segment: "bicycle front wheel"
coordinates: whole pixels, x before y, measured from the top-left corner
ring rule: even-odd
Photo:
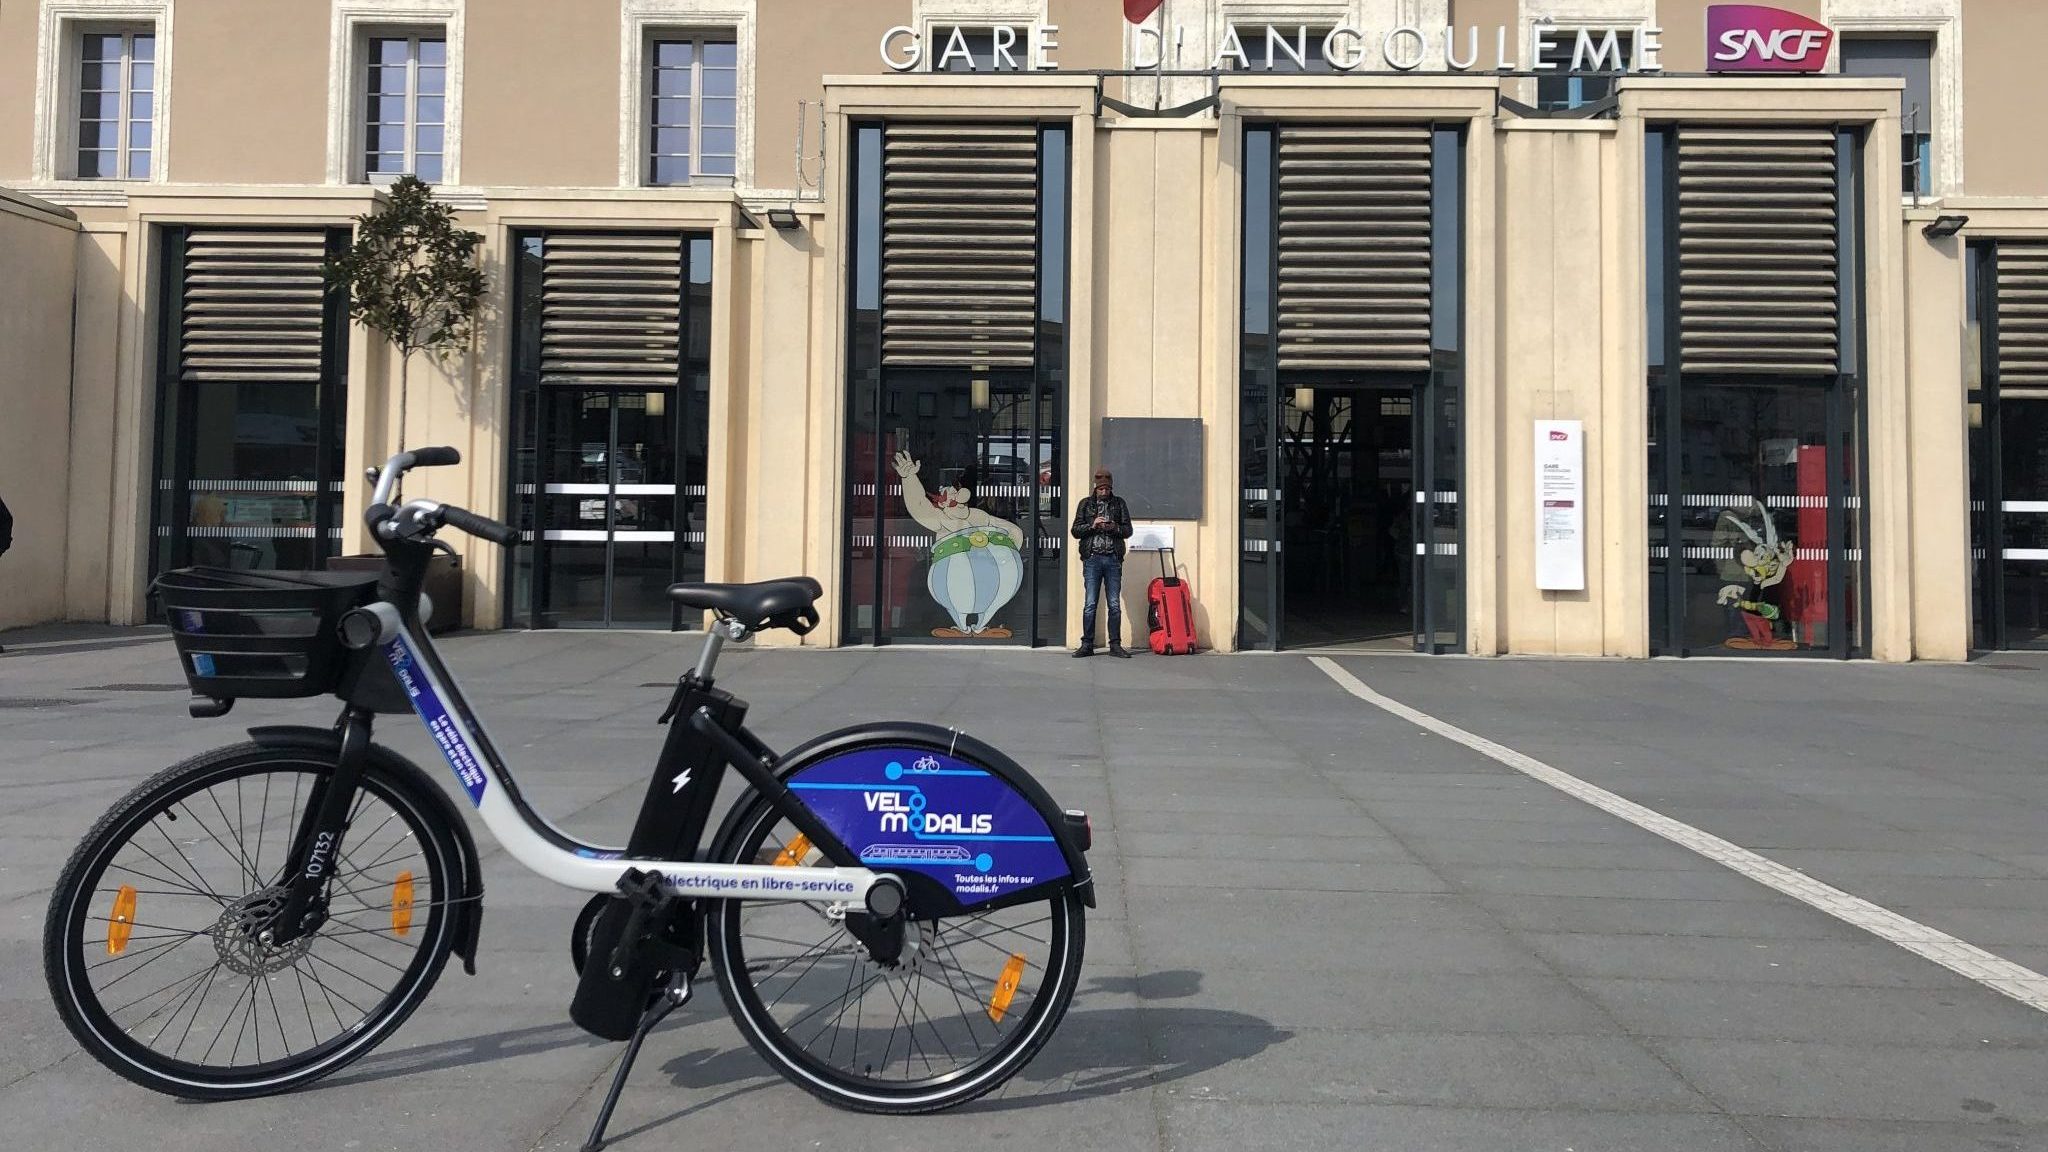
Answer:
[[[261,931],[284,898],[285,861],[302,821],[336,768],[325,753],[248,744],[211,752],[161,772],[129,794],[94,827],[68,863],[53,894],[45,929],[45,971],[59,1014],[83,1047],[112,1071],[147,1088],[183,1097],[216,1100],[278,1093],[325,1076],[372,1049],[404,1020],[431,989],[451,949],[456,918],[447,904],[460,889],[460,848],[417,783],[376,765],[366,766],[312,931],[276,946]]]
[[[905,926],[899,954],[886,964],[850,932],[842,915],[815,904],[729,899],[715,903],[706,919],[710,959],[731,1014],[750,1043],[778,1072],[829,1103],[864,1112],[907,1115],[951,1108],[992,1091],[1021,1069],[1046,1043],[1072,1000],[1082,960],[1085,909],[1072,887],[1060,886],[1039,899],[945,919],[912,920]],[[726,863],[822,866],[821,854],[765,800],[755,797],[722,856]]]

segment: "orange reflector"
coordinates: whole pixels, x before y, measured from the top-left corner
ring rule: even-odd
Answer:
[[[413,874],[408,870],[399,873],[394,883],[392,903],[392,928],[395,934],[402,937],[408,935],[412,923],[414,900]]]
[[[992,1021],[999,1024],[1003,1019],[1018,989],[1027,962],[1023,955],[1013,953],[1005,965],[998,979],[988,1012]]]
[[[781,850],[774,861],[774,867],[799,867],[811,849],[811,843],[806,835],[799,833]]]
[[[119,888],[114,902],[107,933],[107,951],[110,956],[120,956],[125,952],[133,927],[137,903],[137,891],[133,886],[124,885]]]

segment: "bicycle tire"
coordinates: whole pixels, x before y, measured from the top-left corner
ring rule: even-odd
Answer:
[[[784,1022],[777,1021],[751,971],[739,924],[750,907],[808,908],[813,906],[732,898],[709,902],[705,914],[709,957],[728,1011],[748,1042],[779,1074],[825,1102],[853,1111],[892,1115],[930,1113],[959,1106],[998,1088],[1029,1063],[1050,1038],[1068,1008],[1077,987],[1085,943],[1085,908],[1074,886],[1062,884],[1043,897],[1050,937],[1044,974],[1013,1029],[998,1047],[971,1063],[940,1076],[895,1081],[860,1075],[835,1067],[798,1042]],[[759,863],[787,843],[767,847],[780,818],[770,802],[756,793],[742,799],[715,856],[723,863]],[[914,1043],[916,1025],[914,1009],[909,1030]],[[934,940],[944,940],[944,929],[934,929]],[[1032,908],[1037,900],[1011,908]],[[818,863],[814,848],[808,863]]]
[[[335,1035],[294,1054],[272,979],[286,968],[249,975],[250,1015],[255,1016],[259,990],[267,988],[286,1050],[284,1057],[263,1061],[261,1024],[257,1024],[256,1064],[224,1068],[164,1055],[122,1027],[101,997],[85,953],[89,922],[108,918],[92,916],[95,891],[118,856],[169,812],[169,823],[177,822],[175,807],[221,784],[254,776],[324,777],[336,768],[332,752],[249,743],[209,751],[159,772],[132,790],[94,825],[67,862],[54,889],[45,924],[45,974],[58,1013],[81,1046],[117,1075],[155,1091],[197,1100],[226,1100],[282,1093],[327,1076],[371,1051],[403,1023],[431,991],[452,949],[458,919],[450,902],[462,889],[463,859],[456,834],[439,819],[431,784],[377,763],[365,764],[360,781],[358,820],[371,799],[392,809],[383,826],[398,817],[418,844],[425,877],[408,881],[406,906],[417,883],[426,889],[419,943],[388,992],[351,1025],[347,1020],[358,1007],[345,991],[329,992],[316,973],[312,982],[323,990],[336,1023]],[[289,966],[301,990],[322,933],[337,941],[364,930],[341,918],[362,912],[340,912],[304,939],[305,967]],[[383,833],[352,826],[335,855],[334,878],[341,884],[348,852],[373,842]],[[162,945],[151,963],[198,935],[212,935],[218,957],[234,947],[231,931],[218,927],[208,932],[181,932],[175,944]],[[256,862],[250,868],[251,884],[261,877],[264,821],[259,818]],[[229,893],[210,889],[202,876],[193,893],[217,901]],[[197,992],[198,1003],[185,1027],[188,1034],[206,1006],[207,992]],[[309,1040],[319,1035],[312,1000],[305,1003]],[[184,1010],[174,1009],[149,1043],[154,1043]],[[372,942],[369,935],[339,946],[360,952]],[[244,1022],[236,1031],[236,1056],[250,1023]],[[409,935],[413,928],[397,933],[395,912],[386,912],[395,935]],[[217,971],[203,977],[209,990],[219,976]],[[261,968],[271,962],[259,956],[248,964]],[[181,865],[169,870],[190,883]],[[349,1003],[351,1011],[343,1012],[334,999]],[[200,822],[187,803],[186,816]],[[233,902],[220,913],[224,924]]]

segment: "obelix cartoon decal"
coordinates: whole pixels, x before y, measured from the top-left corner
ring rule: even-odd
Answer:
[[[991,624],[992,616],[1012,599],[1022,583],[1022,529],[969,503],[974,494],[966,488],[942,486],[928,494],[919,477],[921,465],[906,452],[898,451],[893,464],[901,479],[905,508],[912,519],[935,535],[927,581],[928,589],[935,602],[951,617],[952,625],[932,630],[935,637],[1005,639],[1013,634],[1007,627]]]

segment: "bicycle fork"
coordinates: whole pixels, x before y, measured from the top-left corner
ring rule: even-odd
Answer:
[[[370,745],[373,714],[365,709],[350,706],[336,723],[341,735],[340,750],[334,772],[313,788],[275,887],[282,887],[282,904],[259,933],[259,939],[266,947],[280,947],[319,929],[326,919],[326,889],[339,859]]]

